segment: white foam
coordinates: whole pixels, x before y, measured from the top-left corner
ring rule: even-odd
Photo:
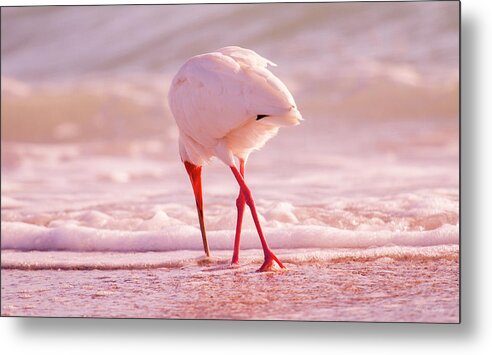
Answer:
[[[55,252],[39,251],[24,252],[8,250],[2,252],[1,268],[6,269],[41,270],[46,269],[79,270],[85,270],[98,269],[103,270],[165,268],[169,269],[186,267],[191,268],[211,266],[215,271],[230,272],[236,272],[238,267],[230,268],[230,263],[232,251],[215,251],[212,257],[206,259],[201,251],[185,251],[130,253],[102,252],[82,252],[84,253],[60,251]],[[398,261],[407,261],[444,259],[457,261],[459,256],[459,247],[455,245],[446,245],[442,246],[420,247],[401,247],[395,246],[364,249],[281,249],[276,250],[277,255],[289,269],[308,264],[327,264],[355,262],[390,263]],[[241,252],[239,268],[249,268],[252,264],[256,269],[263,259],[263,253],[259,250],[246,250]]]
[[[185,225],[172,225],[164,226],[158,231],[136,231],[99,229],[66,223],[51,228],[19,222],[3,222],[1,228],[2,236],[1,245],[2,249],[54,251],[58,250],[73,251],[108,251],[131,252],[186,250],[202,250],[202,244],[199,229]],[[451,225],[444,225],[434,230],[422,231],[403,231],[399,232],[383,231],[374,232],[370,231],[343,230],[325,226],[305,226],[293,225],[288,227],[270,228],[265,229],[269,244],[274,248],[362,248],[388,246],[426,246],[452,244],[459,244],[458,227]],[[230,230],[208,232],[209,242],[212,250],[230,250],[233,245],[234,232]],[[251,249],[260,248],[259,238],[254,230],[245,230],[243,234],[241,245],[243,249]]]
[[[295,209],[293,205],[289,203],[285,202],[276,203],[266,211],[265,216],[268,220],[276,220],[281,222],[292,223],[299,223],[299,221],[295,214]]]

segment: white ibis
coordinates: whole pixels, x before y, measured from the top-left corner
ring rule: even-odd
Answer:
[[[265,260],[259,271],[266,271],[277,267],[286,268],[269,247],[262,230],[251,191],[245,181],[245,165],[251,152],[260,148],[278,132],[279,127],[297,125],[302,119],[291,94],[283,82],[267,69],[267,65],[276,66],[274,63],[251,50],[235,46],[229,46],[210,53],[195,56],[186,61],[173,79],[169,93],[169,104],[179,129],[179,152],[193,187],[205,254],[210,257],[204,221],[201,175],[202,168],[212,157],[216,157],[229,166],[241,189],[236,201],[237,211],[237,220],[232,264],[238,264],[239,258],[241,228],[245,204],[249,206],[262,246]],[[235,158],[239,161],[239,170],[236,165]]]

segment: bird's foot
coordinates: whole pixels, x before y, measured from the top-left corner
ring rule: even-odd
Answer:
[[[206,256],[206,255],[201,257],[195,260],[199,266],[208,266],[213,264],[217,261],[216,258],[210,256]]]
[[[239,265],[239,255],[238,255],[234,253],[231,261],[231,267],[238,267]]]
[[[269,252],[271,253],[266,254],[264,263],[262,265],[257,271],[258,272],[277,271],[282,269],[286,269],[286,268],[282,263],[273,253],[274,252]]]

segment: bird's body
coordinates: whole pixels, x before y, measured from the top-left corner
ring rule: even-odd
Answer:
[[[275,64],[252,51],[238,47],[226,47],[214,52],[192,57],[183,65],[173,80],[169,96],[170,106],[180,131],[180,152],[182,157],[197,165],[201,165],[214,155],[230,166],[233,156],[246,159],[252,150],[261,148],[267,140],[276,134],[279,127],[297,124],[301,118],[291,94],[282,82],[265,67]],[[257,120],[258,115],[265,115],[262,119]]]
[[[302,119],[292,96],[285,85],[266,68],[275,64],[250,50],[238,47],[225,47],[214,52],[191,57],[180,69],[173,79],[169,93],[169,104],[179,129],[179,149],[182,161],[184,162],[194,188],[205,250],[208,255],[208,247],[206,241],[201,193],[201,166],[215,156],[231,168],[241,188],[238,198],[238,224],[236,232],[235,256],[232,263],[237,262],[239,250],[239,239],[244,203],[254,204],[251,194],[244,181],[244,165],[252,151],[260,148],[277,133],[279,127],[299,124]],[[277,263],[281,265],[263,240],[261,229],[253,206],[252,212],[267,259],[267,254],[271,253]],[[238,171],[234,161],[234,157],[239,159],[241,171]]]

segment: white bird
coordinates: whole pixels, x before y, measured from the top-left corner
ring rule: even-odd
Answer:
[[[193,187],[205,253],[210,256],[204,221],[201,176],[202,167],[213,157],[217,157],[231,169],[240,187],[239,195],[236,202],[238,212],[232,264],[238,264],[239,256],[241,227],[245,203],[249,206],[262,246],[265,260],[259,271],[269,270],[275,267],[275,262],[280,268],[284,266],[269,247],[262,231],[252,194],[244,179],[245,164],[251,152],[260,148],[278,132],[279,127],[299,124],[302,118],[293,98],[286,85],[267,69],[267,65],[276,66],[274,63],[251,50],[235,46],[229,46],[213,52],[192,57],[181,67],[172,82],[169,92],[169,105],[179,129],[179,152]],[[239,160],[239,171],[236,165],[234,158]]]

